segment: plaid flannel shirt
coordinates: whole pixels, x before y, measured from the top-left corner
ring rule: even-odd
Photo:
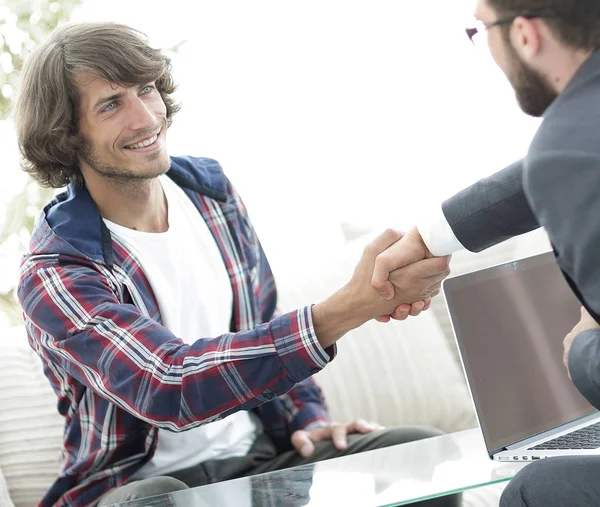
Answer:
[[[231,333],[186,344],[162,325],[158,305],[145,275],[133,254],[108,231],[87,189],[70,187],[55,199],[38,216],[28,255],[22,260],[18,296],[23,310],[29,342],[42,360],[44,370],[58,398],[58,411],[66,419],[59,476],[38,505],[42,506],[93,506],[104,493],[123,484],[152,457],[157,443],[157,428],[179,432],[220,419],[239,410],[256,410],[267,432],[281,450],[291,449],[290,436],[295,430],[315,427],[328,421],[324,398],[310,376],[323,368],[335,354],[335,347],[323,351],[315,336],[310,306],[280,316],[276,316],[276,291],[272,273],[241,201],[215,160],[173,156],[168,174],[188,195],[210,228],[230,276],[234,297]]]

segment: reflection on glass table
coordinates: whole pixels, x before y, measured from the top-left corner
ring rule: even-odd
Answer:
[[[329,460],[314,464],[214,484],[120,504],[119,507],[281,507],[351,505],[362,506],[398,506],[509,480],[528,463],[501,463],[489,460],[479,428],[461,432]]]

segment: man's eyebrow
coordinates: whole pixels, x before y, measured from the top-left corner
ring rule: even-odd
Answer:
[[[120,98],[124,95],[124,92],[118,92],[120,93],[116,93],[109,96],[100,98],[95,104],[93,108],[94,110],[101,106],[102,104],[106,103],[111,102]]]

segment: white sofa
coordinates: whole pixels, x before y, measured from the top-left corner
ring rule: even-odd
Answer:
[[[454,349],[443,300],[440,296],[430,311],[415,319],[387,324],[371,322],[347,335],[340,341],[338,358],[315,377],[324,390],[332,416],[339,421],[349,421],[358,417],[374,420],[384,425],[424,424],[437,427],[449,433],[475,427],[476,421],[462,372]],[[0,507],[29,507],[34,506],[56,475],[63,420],[56,413],[55,398],[42,372],[40,361],[27,346],[22,329],[16,328],[0,341]],[[280,294],[280,308],[285,311],[313,302],[320,301],[348,280],[367,238],[363,237],[353,240],[340,250],[330,253],[321,265],[307,270],[297,266],[293,269],[275,271]],[[548,249],[548,244],[543,232],[517,239],[478,255],[462,252],[453,256],[452,267],[455,273],[493,264]],[[465,492],[463,503],[465,507],[497,506],[502,486]]]

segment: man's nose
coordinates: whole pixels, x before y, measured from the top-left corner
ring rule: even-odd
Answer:
[[[137,130],[152,128],[156,125],[156,117],[152,111],[148,107],[148,106],[141,98],[137,97],[132,102],[130,112],[130,117],[129,128],[134,131]]]

